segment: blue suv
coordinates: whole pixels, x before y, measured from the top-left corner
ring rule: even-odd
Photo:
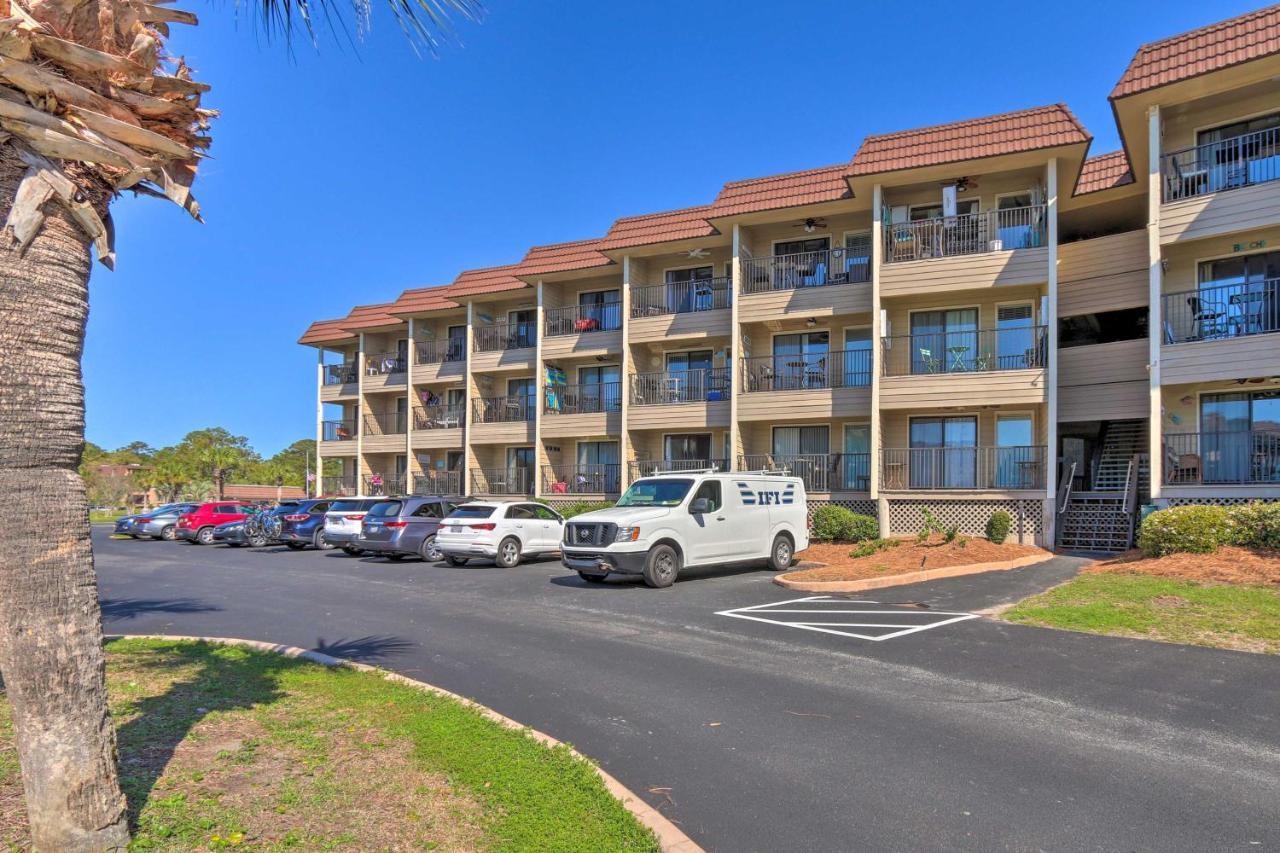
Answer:
[[[310,499],[301,501],[282,517],[282,525],[279,540],[291,549],[300,550],[311,544],[319,549],[327,549],[333,547],[325,541],[324,530],[325,515],[331,504],[330,499]]]

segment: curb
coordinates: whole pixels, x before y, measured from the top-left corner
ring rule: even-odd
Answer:
[[[530,728],[488,707],[445,689],[367,664],[351,661],[296,647],[246,639],[179,635],[129,634],[107,634],[104,639],[150,639],[166,641],[202,642],[244,647],[310,661],[328,667],[341,667],[378,674],[386,680],[455,700],[476,711],[488,719],[506,728],[523,732],[539,742],[550,747],[565,746],[572,755],[585,761],[598,775],[608,791],[643,825],[653,833],[663,853],[703,853],[702,849],[669,819],[576,749],[543,732]]]
[[[858,592],[907,585],[925,581],[996,571],[1005,571],[1024,567],[1047,561],[1057,556],[1049,551],[1042,555],[1030,555],[1013,560],[971,564],[960,566],[925,570],[885,577],[842,581],[806,581],[789,579],[788,575],[796,572],[774,576],[773,582],[788,589],[811,592]]]

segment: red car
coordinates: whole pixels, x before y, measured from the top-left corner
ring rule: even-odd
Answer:
[[[211,544],[213,540],[213,531],[216,526],[223,523],[243,520],[253,505],[238,501],[219,501],[202,504],[192,512],[179,516],[175,526],[175,538],[189,541],[203,545]]]

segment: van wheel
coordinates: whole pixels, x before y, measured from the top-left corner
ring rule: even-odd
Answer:
[[[468,558],[450,555],[446,559],[450,565],[457,567],[465,566],[468,562]]]
[[[323,529],[316,532],[313,538],[313,545],[318,550],[331,550],[334,546],[328,542]]]
[[[643,579],[648,586],[655,588],[664,588],[669,587],[674,583],[680,568],[680,558],[675,549],[668,545],[658,545],[649,551],[643,572]]]
[[[422,560],[433,563],[437,562],[441,559],[442,554],[436,543],[436,536],[428,536],[421,545],[419,550],[419,554]]]
[[[772,543],[768,566],[775,571],[781,571],[791,567],[794,554],[794,547],[790,537],[785,534],[778,534]]]
[[[521,555],[520,542],[514,537],[508,537],[500,541],[495,558],[495,564],[502,568],[513,568],[519,564]]]

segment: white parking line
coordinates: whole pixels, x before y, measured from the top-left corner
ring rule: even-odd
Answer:
[[[847,600],[825,595],[802,598],[719,611],[719,615],[793,628],[869,640],[878,642],[977,618],[976,614],[947,611],[920,610],[867,600]],[[877,605],[873,608],[845,609],[831,606],[844,604]],[[835,615],[845,615],[858,618],[831,622],[826,618]],[[819,618],[813,619],[793,618],[790,614],[802,614]],[[867,617],[883,616],[883,621]],[[858,631],[842,630],[851,628],[862,629]],[[866,629],[882,629],[872,633]]]

